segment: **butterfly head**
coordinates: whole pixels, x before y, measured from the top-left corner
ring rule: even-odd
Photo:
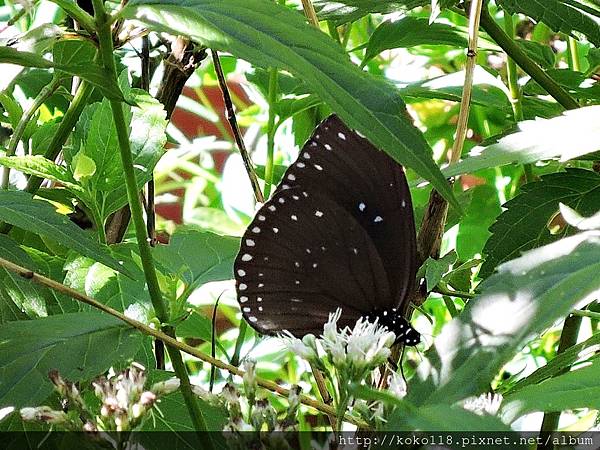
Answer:
[[[386,327],[396,335],[396,339],[394,344],[402,344],[406,346],[417,346],[421,341],[420,335],[410,324],[397,310],[395,307],[390,309],[376,309],[366,316],[367,319],[371,321],[378,319],[379,324]]]

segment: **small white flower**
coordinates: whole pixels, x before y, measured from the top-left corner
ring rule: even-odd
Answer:
[[[316,349],[316,340],[313,334],[308,334],[301,340],[293,336],[289,331],[285,330],[280,336],[288,350],[308,361],[311,361],[317,358]]]
[[[386,327],[379,326],[377,319],[372,323],[360,317],[353,329],[349,334],[347,339],[348,343],[347,348],[348,357],[359,370],[366,368],[373,369],[386,361],[390,354],[390,347],[393,343],[395,339],[395,334],[388,331]]]
[[[180,379],[174,377],[167,380],[160,382],[156,383],[152,386],[150,390],[158,396],[166,395],[174,392],[179,389],[180,385]]]
[[[388,386],[389,384],[388,390],[393,394],[398,397],[405,397],[407,390],[405,381],[401,375],[395,372],[394,372],[389,375],[388,380]]]
[[[36,408],[30,407],[25,407],[20,410],[20,413],[22,420],[27,421],[31,421],[36,420]]]
[[[479,397],[471,397],[464,400],[463,407],[467,410],[479,415],[489,414],[490,415],[496,415],[499,409],[503,399],[502,395],[491,393],[481,394]]]

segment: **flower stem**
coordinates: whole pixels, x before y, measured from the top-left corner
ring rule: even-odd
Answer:
[[[112,99],[110,103],[116,128],[128,199],[135,231],[143,269],[150,297],[158,319],[164,324],[169,323],[169,313],[161,293],[145,225],[143,215],[143,210],[136,182],[128,131],[125,120],[122,103]],[[102,0],[93,0],[100,53],[104,67],[110,77],[117,81],[117,73],[113,53],[113,47],[111,27],[111,19],[104,9]],[[181,383],[181,391],[196,431],[207,431],[207,426],[197,401],[192,391],[187,371],[180,352],[170,346],[168,352],[175,372]],[[163,325],[162,330],[171,337],[175,338],[174,328],[169,325]],[[210,438],[205,441],[208,448],[214,448]]]

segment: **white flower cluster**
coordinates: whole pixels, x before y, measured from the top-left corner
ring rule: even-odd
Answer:
[[[357,372],[362,373],[366,370],[371,370],[386,362],[390,354],[390,348],[394,342],[396,337],[394,333],[379,325],[377,320],[371,322],[361,317],[352,328],[346,327],[339,330],[338,323],[342,310],[338,308],[336,312],[330,314],[321,337],[317,339],[311,334],[304,336],[301,340],[286,332],[282,337],[290,350],[310,362],[319,365],[319,357],[316,343],[319,343],[334,366],[338,368],[345,367],[351,367]]]

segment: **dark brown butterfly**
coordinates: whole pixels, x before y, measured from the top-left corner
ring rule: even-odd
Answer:
[[[301,151],[297,159],[287,170],[273,197],[260,208],[241,240],[241,248],[234,265],[238,298],[244,317],[259,333],[274,334],[286,330],[299,337],[309,333],[319,335],[330,313],[341,307],[340,327],[353,325],[361,316],[375,319],[396,333],[397,341],[409,345],[416,345],[421,337],[402,316],[414,286],[416,271],[416,239],[411,197],[402,166],[345,125],[337,116],[332,115],[319,125]]]

